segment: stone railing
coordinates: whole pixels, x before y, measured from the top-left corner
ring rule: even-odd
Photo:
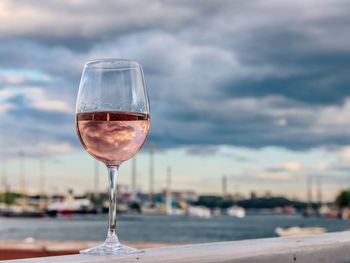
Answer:
[[[350,232],[339,232],[315,236],[282,238],[256,239],[252,240],[212,243],[148,249],[142,254],[121,257],[113,256],[98,256],[78,255],[38,258],[20,260],[2,261],[7,262],[30,263],[34,262],[61,263],[65,262],[80,263],[105,263],[109,262],[128,263],[134,262],[155,263],[184,263],[188,262],[193,263],[275,263],[287,263],[291,262],[308,263],[343,263],[350,262]]]

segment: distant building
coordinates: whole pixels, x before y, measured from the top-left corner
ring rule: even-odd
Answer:
[[[264,195],[265,198],[271,198],[272,196],[272,195],[271,191],[267,190]]]
[[[255,191],[251,191],[250,195],[250,199],[252,200],[257,199],[257,195]]]
[[[244,198],[246,197],[242,194],[237,192],[237,194],[236,192],[233,196],[232,194],[232,200],[237,201],[246,199]]]
[[[172,195],[177,198],[176,199],[184,201],[188,203],[192,203],[198,201],[199,197],[198,197],[197,193],[192,190],[186,190],[184,191],[180,191],[172,192]]]

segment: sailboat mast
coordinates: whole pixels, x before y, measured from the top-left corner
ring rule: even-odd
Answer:
[[[131,190],[134,195],[136,192],[136,157],[133,157],[132,160],[132,171],[131,186]]]
[[[317,195],[318,203],[321,208],[322,205],[322,198],[323,200],[322,191],[322,184],[321,177],[318,177],[317,186]]]
[[[24,154],[21,150],[18,155],[19,159],[19,168],[20,178],[21,192],[22,200],[21,204],[22,208],[25,208],[27,204],[26,195],[26,184],[24,170]]]
[[[1,189],[2,191],[0,197],[3,197],[0,199],[0,203],[6,203],[6,194],[7,190],[6,173],[6,164],[4,160],[3,163],[3,167],[2,172],[1,185],[2,185]]]
[[[95,196],[97,197],[99,194],[99,164],[97,160],[94,160],[94,188]]]
[[[307,192],[308,208],[311,209],[312,207],[312,199],[313,201],[312,192],[312,180],[309,176],[307,179]]]
[[[45,160],[43,155],[40,159],[40,191],[42,196],[45,196],[46,192],[46,186],[45,169]]]
[[[224,199],[227,195],[227,176],[223,176],[222,179],[222,196]]]
[[[166,211],[169,215],[170,214],[172,209],[171,186],[171,168],[169,165],[167,168],[167,177],[166,194]]]
[[[150,144],[149,152],[150,156],[150,163],[149,178],[150,182],[149,183],[149,202],[153,207],[153,203],[154,185],[154,158],[155,146],[152,142],[152,144]]]

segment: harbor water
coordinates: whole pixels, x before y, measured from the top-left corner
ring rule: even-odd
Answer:
[[[121,241],[141,242],[195,243],[223,241],[273,237],[276,236],[274,229],[278,227],[303,226],[308,227],[324,227],[329,232],[342,231],[350,229],[350,220],[342,220],[313,217],[305,218],[300,215],[248,215],[242,219],[235,218],[227,216],[218,216],[207,219],[184,216],[160,216],[132,215],[124,214],[119,217],[118,226],[118,234]],[[15,218],[0,218],[0,240],[22,240],[28,238],[33,238],[39,240],[88,240],[95,241],[104,239],[106,234],[107,222],[106,215],[91,215],[87,216],[81,216],[50,218],[31,219]]]

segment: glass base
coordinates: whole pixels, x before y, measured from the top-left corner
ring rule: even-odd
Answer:
[[[121,255],[119,256],[127,255],[144,253],[144,250],[141,250],[122,245],[118,242],[119,243],[108,243],[106,242],[96,247],[86,249],[82,250],[79,251],[80,254],[95,255]]]

